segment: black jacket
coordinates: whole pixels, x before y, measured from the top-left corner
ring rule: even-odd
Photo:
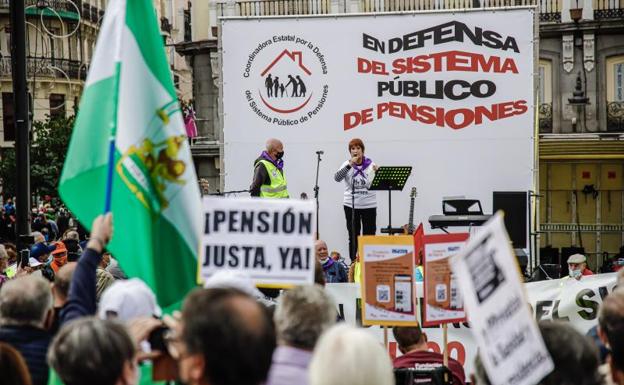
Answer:
[[[10,345],[20,352],[27,364],[32,380],[32,385],[47,385],[49,368],[46,360],[46,356],[52,337],[50,333],[44,330],[30,326],[5,326],[0,328],[0,342],[4,342]]]

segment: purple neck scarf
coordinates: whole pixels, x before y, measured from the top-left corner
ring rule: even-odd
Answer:
[[[283,161],[282,159],[274,160],[271,158],[269,154],[265,151],[263,151],[261,155],[262,158],[270,162],[275,166],[281,171],[282,171],[283,167]]]
[[[360,175],[365,178],[364,170],[372,163],[372,160],[364,156],[363,160],[361,165],[354,164],[353,166],[354,172],[353,178],[358,177],[356,176]]]

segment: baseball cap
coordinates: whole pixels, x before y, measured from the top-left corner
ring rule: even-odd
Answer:
[[[64,243],[60,241],[59,242],[55,242],[54,247],[55,245],[55,248],[52,252],[52,256],[63,253],[67,253],[67,248],[66,248]]]
[[[156,297],[150,288],[141,280],[137,278],[133,278],[128,280],[117,280],[103,292],[99,305],[98,314],[99,318],[106,319],[108,311],[116,313],[118,320],[124,322],[139,317],[149,317],[153,316],[160,317],[162,312],[156,301]]]
[[[567,261],[568,264],[573,263],[575,264],[582,263],[586,262],[586,258],[584,255],[580,254],[577,253],[570,256]]]
[[[48,254],[52,252],[56,249],[56,245],[47,245],[44,243],[37,243],[31,247],[30,253],[30,257],[37,259],[43,255],[44,255]]]

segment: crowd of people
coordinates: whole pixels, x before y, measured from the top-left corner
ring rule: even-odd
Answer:
[[[331,251],[324,240],[315,241],[315,284],[281,291],[259,291],[246,273],[226,271],[214,275],[184,299],[180,312],[164,315],[152,290],[140,279],[126,277],[117,261],[105,249],[114,232],[111,214],[95,218],[90,234],[62,207],[47,199],[32,211],[33,240],[27,256],[18,252],[5,218],[16,215],[14,202],[8,199],[2,207],[3,215],[0,250],[0,376],[3,384],[36,385],[78,385],[87,382],[97,385],[173,383],[223,385],[285,385],[290,384],[333,385],[404,385],[416,383],[449,384],[489,384],[490,380],[478,356],[474,364],[474,373],[466,373],[460,361],[430,350],[425,330],[415,325],[391,328],[400,355],[393,359],[371,332],[346,324],[337,311],[336,305],[324,287],[328,283],[361,282],[361,267],[355,241],[350,244],[350,263],[337,251]],[[615,290],[605,298],[600,308],[597,325],[585,337],[568,324],[554,321],[539,322],[539,327],[556,369],[539,383],[549,384],[624,384],[624,273],[622,269]],[[266,184],[281,185],[270,182],[274,170],[279,177],[283,146],[273,141],[258,161],[266,167],[256,169],[256,185],[259,195],[282,193],[261,187]],[[571,278],[579,280],[591,273],[584,255],[574,254],[567,260]],[[363,143],[350,144],[353,165],[363,162]],[[351,163],[346,163],[337,173],[348,179]],[[345,216],[348,226],[353,213],[349,211],[345,192]],[[358,213],[358,223],[366,227],[367,214]]]

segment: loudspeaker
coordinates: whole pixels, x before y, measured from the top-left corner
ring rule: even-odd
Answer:
[[[498,210],[504,210],[504,221],[507,231],[513,244],[513,248],[521,248],[523,249],[527,247],[527,230],[528,210],[527,191],[514,192],[500,191],[493,191],[493,214]]]

